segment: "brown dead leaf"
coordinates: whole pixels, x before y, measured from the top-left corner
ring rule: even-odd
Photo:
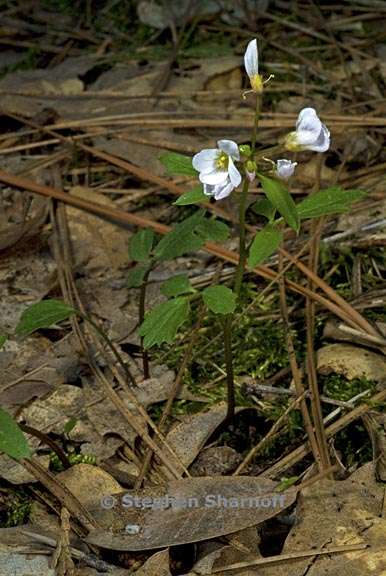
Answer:
[[[371,439],[373,451],[373,455],[375,467],[375,475],[377,480],[384,482],[386,482],[386,415],[383,413],[374,411],[370,411],[362,416],[363,421],[369,433]]]
[[[21,415],[26,424],[32,427],[42,430],[62,434],[66,421],[72,417],[76,417],[80,412],[84,402],[83,392],[78,386],[62,385],[47,397],[43,399],[39,399],[23,410]]]
[[[363,348],[346,344],[331,344],[320,349],[317,353],[317,368],[320,374],[328,374],[335,373],[343,375],[349,380],[357,378],[366,378],[378,382],[385,381],[386,371],[386,361],[385,357]]]
[[[208,410],[186,417],[179,423],[175,425],[167,435],[166,439],[169,445],[185,466],[189,466],[193,462],[208,439],[226,417],[227,409],[225,402],[221,402],[216,406],[212,407]]]
[[[128,242],[128,234],[125,230],[85,212],[81,212],[73,208],[67,208],[71,237],[77,262],[82,264],[82,271],[87,270],[88,273],[100,273],[108,269],[111,275],[111,268],[117,269],[128,264],[127,248]],[[111,207],[116,206],[109,198],[89,188],[81,186],[76,186],[71,189],[70,193],[81,198]]]
[[[260,539],[256,527],[250,527],[230,535],[226,537],[230,545],[225,546],[214,541],[204,542],[198,545],[198,559],[192,570],[187,576],[193,576],[197,574],[204,576],[211,574],[213,570],[221,570],[221,567],[226,567],[241,562],[245,562],[252,561],[261,556],[258,548]],[[237,572],[237,576],[255,576],[256,572],[251,568],[246,568]],[[236,573],[234,570],[217,572],[218,576],[232,576]]]
[[[135,572],[135,576],[171,576],[170,568],[169,555],[169,550],[167,549],[156,553],[151,556],[143,565],[140,569]]]
[[[106,494],[116,494],[122,491],[120,484],[109,474],[97,466],[83,463],[73,465],[71,468],[57,474],[56,478],[72,492],[85,507],[91,506],[93,502],[99,500]]]
[[[86,540],[91,543],[102,547],[119,550],[145,550],[200,541],[232,533],[258,524],[278,514],[293,503],[296,497],[296,490],[292,488],[284,492],[275,492],[276,483],[267,479],[247,477],[202,477],[200,478],[187,478],[177,481],[171,481],[164,486],[150,486],[140,491],[130,491],[115,496],[114,505],[97,518],[105,529],[92,531]],[[89,512],[100,510],[101,503],[96,502]],[[137,506],[126,506],[129,501],[133,503],[138,502]]]
[[[386,535],[386,519],[381,517],[384,495],[384,486],[375,481],[373,464],[369,463],[357,470],[351,477],[343,481],[321,480],[305,490],[298,502],[298,520],[286,540],[283,553],[288,553],[317,548],[365,543],[369,545],[368,549],[324,556],[317,556],[305,559],[295,559],[290,562],[281,563],[271,568],[261,567],[258,575],[265,576],[304,576],[307,572],[307,576],[348,576],[370,574],[381,575],[386,573],[386,558],[384,552],[384,546]]]
[[[224,475],[229,473],[236,469],[237,465],[241,463],[243,457],[235,450],[228,446],[212,446],[203,450],[198,456],[188,471],[194,476],[201,476]]]

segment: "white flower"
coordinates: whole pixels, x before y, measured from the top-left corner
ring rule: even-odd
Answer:
[[[278,159],[276,162],[276,174],[279,178],[283,179],[287,179],[291,177],[294,173],[297,162],[292,162],[291,160],[285,159]]]
[[[240,155],[238,147],[236,143],[230,140],[220,140],[217,142],[218,148],[214,149],[205,149],[193,156],[192,165],[199,173],[199,178],[203,185],[204,193],[209,196],[213,196],[217,201],[226,197],[241,183],[241,175],[234,163],[234,160],[240,160]]]
[[[319,152],[323,152],[327,151],[330,145],[330,133],[326,126],[321,121],[313,108],[304,108],[299,114],[296,125],[296,131],[288,134],[284,142],[286,149],[293,151],[310,150]]]
[[[249,77],[252,89],[254,92],[261,93],[263,89],[263,82],[262,78],[259,74],[259,70],[258,53],[257,42],[255,38],[254,40],[250,41],[247,47],[244,57],[244,63],[246,71]]]

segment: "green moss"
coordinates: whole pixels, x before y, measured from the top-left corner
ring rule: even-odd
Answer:
[[[89,454],[79,454],[74,452],[70,452],[66,454],[68,458],[70,465],[72,466],[76,464],[82,463],[94,465],[96,464],[96,456]],[[63,464],[54,451],[50,455],[50,469],[56,472],[59,472],[64,470]]]
[[[9,74],[21,70],[28,70],[35,69],[38,65],[39,57],[41,53],[39,47],[37,46],[28,49],[23,53],[23,57],[16,63],[5,67],[1,69],[0,79]]]
[[[355,422],[334,436],[334,447],[338,452],[343,463],[347,468],[358,467],[373,459],[373,453],[371,440],[364,426],[361,422]]]
[[[28,520],[31,508],[31,500],[25,493],[23,490],[10,490],[7,495],[7,502],[5,508],[0,515],[0,527],[6,528],[25,524]]]
[[[271,320],[262,320],[258,317],[267,312],[277,303],[269,298],[259,307],[247,310],[245,305],[257,296],[255,285],[247,282],[243,289],[243,302],[239,316],[235,319],[232,334],[232,343],[237,405],[254,406],[253,401],[243,393],[242,388],[238,383],[239,377],[247,375],[257,379],[265,379],[288,365],[288,355],[283,327],[275,318]],[[207,398],[208,405],[213,405],[227,398],[226,388],[225,367],[221,320],[208,312],[203,321],[190,365],[184,376],[184,385],[191,393]],[[154,361],[167,364],[169,368],[178,371],[186,348],[186,342],[177,342],[173,345],[162,347],[152,352]],[[174,415],[181,415],[198,411],[203,409],[203,402],[191,402],[182,400],[174,403]],[[197,310],[193,309],[189,330],[193,328],[197,320]],[[152,416],[157,418],[162,408],[152,408]],[[294,334],[295,343],[298,353],[301,346]]]
[[[331,375],[319,377],[319,384],[325,395],[333,399],[344,401],[348,401],[352,398],[368,389],[370,390],[369,396],[375,392],[376,386],[376,382],[363,378],[359,378],[351,380],[347,380],[344,376],[337,374],[331,374]]]

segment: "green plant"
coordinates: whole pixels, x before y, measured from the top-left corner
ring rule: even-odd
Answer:
[[[283,151],[309,150],[324,153],[330,146],[330,133],[318,117],[314,109],[305,107],[299,114],[295,132],[290,133],[275,147],[262,153],[256,153],[258,125],[265,82],[259,73],[257,42],[253,40],[249,43],[244,57],[245,67],[251,83],[251,91],[255,98],[255,116],[250,145],[238,145],[230,140],[218,140],[217,148],[202,150],[191,159],[176,153],[167,153],[160,157],[169,173],[191,176],[196,173],[202,185],[183,194],[174,204],[182,206],[201,203],[211,197],[218,201],[232,194],[239,197],[239,260],[236,271],[233,289],[216,286],[211,286],[200,293],[188,288],[188,278],[183,281],[184,291],[173,293],[168,301],[158,305],[147,313],[140,328],[145,348],[172,341],[189,315],[192,301],[201,298],[211,313],[222,317],[228,390],[228,418],[234,415],[234,360],[232,354],[232,322],[236,307],[241,305],[242,284],[247,267],[252,268],[260,264],[278,249],[283,239],[283,225],[287,224],[298,234],[302,220],[347,211],[352,203],[363,197],[363,192],[356,190],[343,191],[339,186],[321,190],[296,205],[286,184],[294,171],[297,163],[284,158],[274,161],[266,157]],[[136,249],[131,249],[131,257],[139,263],[130,273],[129,286],[142,286],[147,273],[160,261],[175,258],[183,254],[196,251],[208,240],[223,242],[229,233],[225,223],[205,218],[204,210],[199,210],[181,222],[154,247],[148,242],[145,256],[141,245],[136,258]],[[266,224],[251,241],[247,241],[246,226],[247,197],[250,183],[254,178],[260,182],[265,198],[252,206],[253,210],[267,219]],[[134,236],[132,245],[140,244],[140,239]],[[142,238],[146,233],[142,231],[139,234]]]

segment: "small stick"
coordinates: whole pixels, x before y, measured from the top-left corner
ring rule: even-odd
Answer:
[[[264,566],[286,561],[316,556],[338,553],[344,553],[362,550],[369,548],[369,544],[362,543],[360,544],[347,545],[339,546],[335,546],[325,549],[308,550],[283,554],[263,558],[259,557],[254,560],[232,564],[212,570],[209,574],[214,574],[227,571],[245,568],[252,566]]]

